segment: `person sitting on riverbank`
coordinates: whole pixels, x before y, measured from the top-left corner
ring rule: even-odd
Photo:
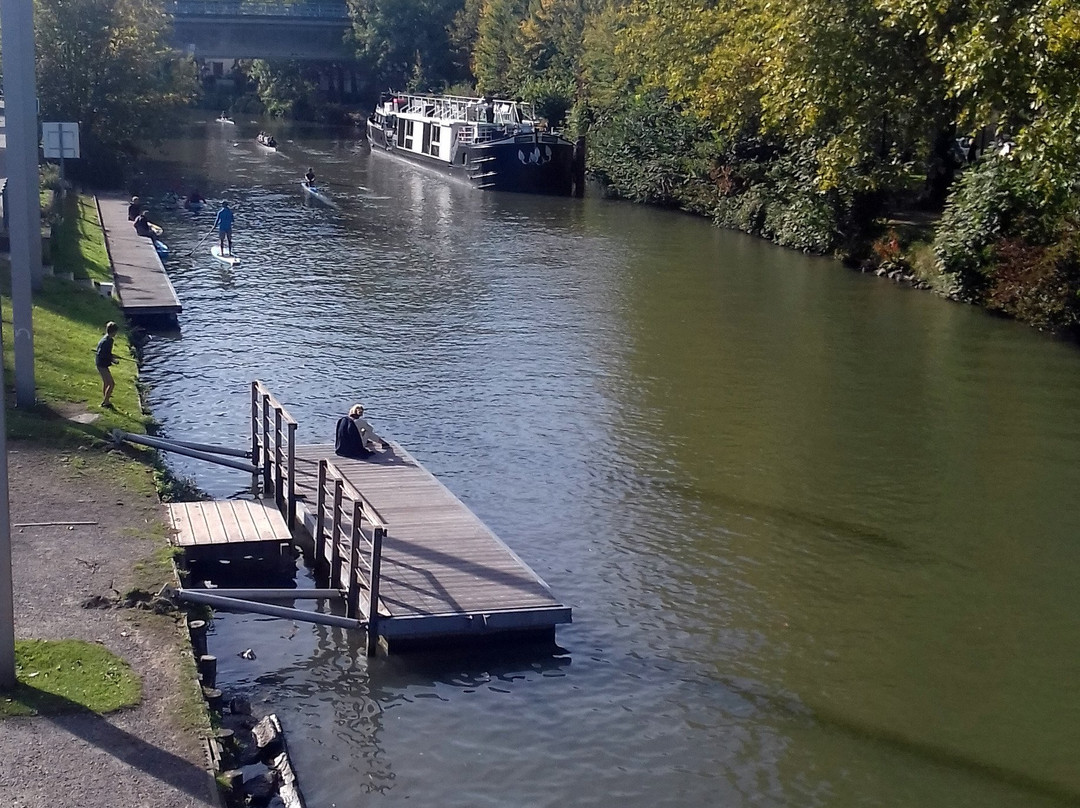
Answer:
[[[137,218],[142,210],[140,199],[138,196],[133,196],[128,207],[128,220],[133,221]]]
[[[154,226],[148,217],[149,212],[147,209],[143,209],[134,220],[133,225],[136,232],[139,236],[150,238],[154,238],[155,234],[154,230]]]
[[[349,414],[338,419],[335,437],[335,454],[340,456],[361,459],[370,457],[375,453],[377,445],[384,451],[389,448],[387,442],[375,433],[370,424],[362,417],[364,413],[364,406],[357,404],[350,409]]]

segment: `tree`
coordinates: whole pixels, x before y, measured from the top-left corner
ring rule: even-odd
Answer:
[[[450,33],[456,15],[461,8],[461,0],[348,0],[353,24],[352,34],[357,47],[357,58],[369,67],[375,78],[375,84],[385,84],[394,88],[416,90],[435,90],[458,79],[453,68],[455,59]]]
[[[137,154],[140,143],[160,137],[172,126],[175,114],[197,96],[197,73],[192,60],[173,51],[167,43],[169,19],[157,0],[38,0],[35,9],[35,31],[37,51],[37,84],[43,120],[79,121],[85,168],[99,172],[115,167],[123,154]]]

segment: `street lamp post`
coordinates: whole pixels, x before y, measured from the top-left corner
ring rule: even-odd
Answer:
[[[32,316],[32,287],[41,284],[41,254],[40,207],[37,155],[38,147],[33,16],[33,0],[0,0],[0,31],[4,80],[7,170],[8,175],[7,212],[9,225],[16,396],[16,406],[30,408],[35,404]],[[15,686],[13,582],[12,576],[7,451],[3,400],[0,395],[0,689],[9,690]]]

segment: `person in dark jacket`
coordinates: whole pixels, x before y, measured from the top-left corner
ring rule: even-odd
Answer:
[[[362,405],[358,404],[351,408],[348,415],[339,418],[336,428],[335,441],[335,453],[340,456],[354,458],[366,458],[374,454],[377,444],[384,452],[388,447],[386,441],[377,435],[369,423],[363,417],[364,409]]]
[[[142,211],[142,207],[138,195],[131,198],[131,202],[128,207],[128,221],[134,221]]]
[[[137,235],[153,239],[155,235],[152,225],[148,217],[149,211],[144,209],[137,216],[132,223]]]
[[[117,324],[111,321],[106,324],[105,333],[99,341],[95,350],[95,363],[103,382],[103,399],[101,404],[102,408],[112,408],[111,397],[115,384],[110,369],[113,364],[117,364],[119,360],[113,355],[114,338],[118,330]]]

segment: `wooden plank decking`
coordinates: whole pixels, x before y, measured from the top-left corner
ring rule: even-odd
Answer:
[[[100,195],[97,200],[99,213],[111,262],[117,297],[125,314],[129,316],[174,316],[182,311],[182,306],[162,263],[150,239],[137,235],[127,216],[128,200]]]
[[[173,542],[176,546],[190,548],[211,545],[226,545],[271,542],[290,542],[292,538],[284,518],[272,501],[223,500],[177,503],[169,503],[167,507],[174,534]]]
[[[296,446],[296,491],[301,500],[299,512],[310,530],[317,510],[318,466],[320,459],[331,459],[353,486],[375,507],[388,526],[381,557],[379,634],[386,638],[433,638],[506,631],[553,630],[556,624],[571,622],[571,609],[556,600],[545,582],[428,471],[399,446],[368,460],[353,460],[334,456],[332,444]]]

